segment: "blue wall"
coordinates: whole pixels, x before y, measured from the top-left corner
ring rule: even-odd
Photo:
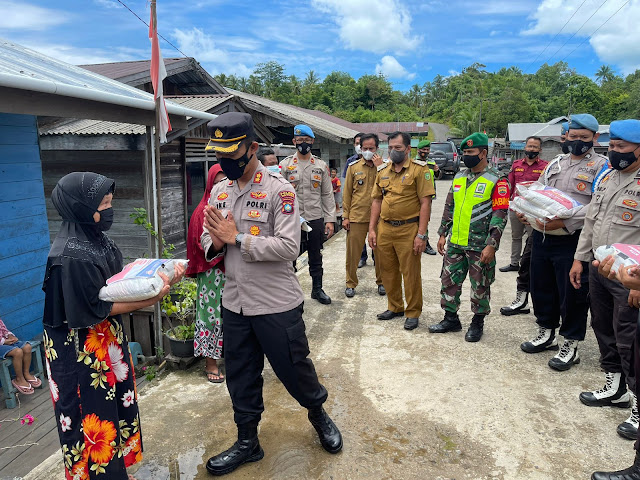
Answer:
[[[35,116],[0,113],[0,317],[11,331],[19,338],[24,340],[31,339],[42,331],[42,317],[44,301],[44,294],[41,289],[49,246],[49,234],[45,203],[37,128]]]

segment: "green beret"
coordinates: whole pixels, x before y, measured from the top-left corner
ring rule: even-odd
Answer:
[[[430,143],[432,143],[428,140],[423,140],[419,142],[417,146],[417,149],[421,149],[430,146]]]
[[[477,132],[470,135],[464,139],[461,143],[461,149],[463,150],[469,148],[488,147],[488,135],[481,133]]]

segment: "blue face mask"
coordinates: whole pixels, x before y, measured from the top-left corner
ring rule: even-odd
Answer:
[[[267,170],[268,170],[273,173],[281,173],[278,165],[276,165],[266,166]]]

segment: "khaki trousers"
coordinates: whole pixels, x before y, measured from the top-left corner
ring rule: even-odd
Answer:
[[[378,225],[376,260],[380,265],[383,284],[387,294],[388,302],[388,309],[393,312],[405,311],[405,317],[416,318],[421,315],[423,304],[421,273],[421,253],[417,256],[413,254],[413,243],[418,231],[418,223],[411,223],[395,227],[381,220]],[[404,285],[406,301],[405,309],[402,294],[402,281]]]
[[[357,268],[362,252],[363,246],[366,242],[369,223],[350,223],[350,228],[347,234],[346,247],[346,288],[356,288],[359,282],[357,275]],[[377,248],[373,252],[375,258],[376,285],[382,285],[382,280],[380,266],[380,262],[377,258]]]

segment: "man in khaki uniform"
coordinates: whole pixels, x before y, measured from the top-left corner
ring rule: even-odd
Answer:
[[[222,309],[225,332],[225,353],[227,382],[238,430],[238,439],[231,448],[209,459],[205,467],[214,475],[228,474],[244,463],[262,460],[264,453],[258,441],[257,429],[264,407],[262,395],[264,358],[265,354],[279,379],[300,405],[308,409],[308,417],[318,434],[323,448],[333,454],[342,449],[342,435],[322,407],[327,398],[327,391],[319,381],[312,361],[308,358],[309,348],[302,316],[304,297],[291,263],[298,256],[301,232],[297,199],[292,187],[280,174],[271,172],[258,161],[256,154],[258,150],[251,115],[231,111],[219,116],[207,124],[212,138],[206,150],[214,151],[228,180],[213,186],[209,203],[205,210],[205,222],[201,242],[207,261],[221,254],[225,257],[226,280]]]
[[[581,278],[585,263],[594,260],[594,252],[598,247],[615,243],[636,245],[638,241],[640,222],[640,161],[638,157],[640,150],[640,120],[624,120],[611,122],[610,129],[609,156],[611,167],[596,187],[593,199],[589,206],[574,258],[573,266],[570,272],[571,282],[576,289],[581,288]],[[608,279],[598,274],[598,269],[589,263],[588,269],[590,296],[591,322],[600,350],[600,365],[605,374],[606,380],[604,388],[588,392],[582,392],[579,397],[583,404],[590,406],[612,406],[624,408],[631,404],[632,410],[630,417],[618,426],[617,431],[623,437],[635,440],[638,432],[638,410],[635,394],[636,388],[634,375],[631,371],[633,363],[633,344],[636,332],[640,291],[630,290],[617,281]],[[627,392],[627,384],[631,393]]]
[[[308,222],[312,232],[305,233],[306,239],[302,239],[308,253],[309,272],[313,282],[311,297],[323,304],[331,304],[331,299],[322,289],[323,268],[321,251],[325,232],[328,237],[333,236],[336,208],[332,183],[328,166],[323,160],[312,155],[311,150],[315,137],[310,127],[303,125],[296,125],[294,129],[294,135],[293,142],[299,152],[280,161],[281,173],[293,186],[296,192],[300,206],[300,215]]]
[[[346,275],[346,284],[345,295],[350,298],[355,295],[355,289],[358,284],[357,269],[363,246],[366,240],[371,214],[371,206],[372,202],[371,193],[375,182],[378,166],[382,165],[382,159],[377,153],[379,142],[378,136],[374,134],[365,134],[360,137],[362,158],[356,160],[349,165],[346,174],[343,195],[343,227],[347,230]],[[379,260],[375,265],[377,287],[379,295],[384,295],[385,291],[382,282]]]
[[[387,320],[406,314],[405,329],[412,330],[417,327],[423,304],[421,272],[421,255],[426,246],[426,234],[431,211],[431,200],[435,192],[427,162],[410,159],[411,148],[409,135],[402,132],[394,132],[388,136],[390,162],[379,167],[372,193],[373,202],[369,227],[369,246],[378,249],[376,257],[382,272],[382,281],[388,297],[388,309],[376,317],[381,320]],[[403,279],[407,305],[405,310],[402,295],[402,283]]]

